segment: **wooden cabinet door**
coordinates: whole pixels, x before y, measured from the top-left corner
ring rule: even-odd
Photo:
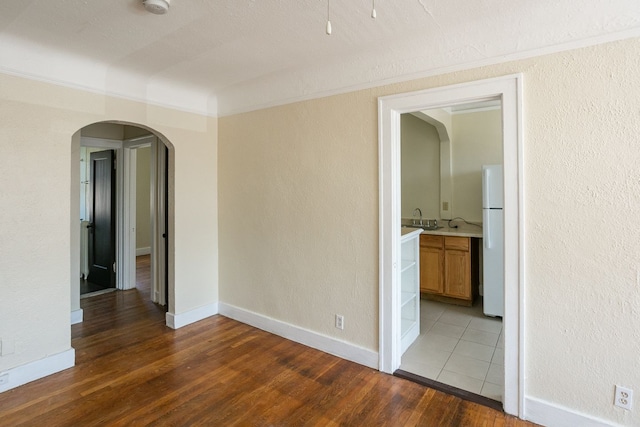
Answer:
[[[429,293],[442,294],[443,290],[443,283],[444,279],[443,272],[443,250],[436,248],[422,246],[420,249],[420,291]]]
[[[470,256],[469,252],[454,250],[445,250],[444,260],[445,270],[445,279],[444,294],[447,296],[466,299],[471,299],[471,269]]]

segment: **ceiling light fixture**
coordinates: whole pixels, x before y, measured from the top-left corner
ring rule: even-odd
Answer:
[[[146,10],[152,13],[160,15],[165,14],[168,10],[170,6],[170,0],[143,0],[143,4]]]
[[[332,27],[330,17],[330,1],[332,0],[327,0],[327,13],[326,34],[331,36],[332,32]],[[372,5],[371,18],[376,20],[377,14],[375,7],[375,0],[372,0]]]

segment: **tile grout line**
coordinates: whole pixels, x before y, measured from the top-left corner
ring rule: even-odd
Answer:
[[[483,391],[488,384],[492,386],[500,386],[487,381],[488,375],[497,352],[500,339],[503,329],[501,324],[500,330],[496,333],[494,328],[487,328],[491,330],[478,329],[471,326],[483,328],[483,323],[473,322],[478,319],[484,320],[486,318],[482,314],[478,315],[475,311],[470,314],[446,307],[439,307],[433,309],[437,314],[433,317],[427,318],[422,316],[422,313],[429,311],[431,309],[421,310],[421,321],[422,322],[428,322],[430,326],[421,331],[420,335],[425,335],[430,332],[436,335],[448,338],[456,341],[451,351],[444,350],[440,347],[429,347],[447,354],[446,359],[440,368],[438,368],[434,379],[438,382],[441,375],[446,372],[468,378],[479,382],[480,389],[478,394],[482,395]],[[458,354],[458,356],[471,360],[488,364],[487,370],[484,373],[482,380],[459,372],[444,369],[450,361],[456,350],[462,341],[469,344],[487,347],[491,348],[491,354],[488,361],[483,358],[479,358],[467,355]],[[486,342],[478,342],[463,339],[464,335],[470,331],[476,333],[498,335],[496,342],[492,345],[487,345]],[[459,328],[462,332],[459,337],[450,335],[437,333],[432,330],[437,324],[448,327]],[[462,316],[468,320],[465,323],[464,319],[456,320],[456,316]],[[448,333],[454,332],[458,336],[458,332],[454,330]],[[464,322],[465,326],[461,326]]]

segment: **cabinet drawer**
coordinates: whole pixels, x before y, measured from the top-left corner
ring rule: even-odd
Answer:
[[[444,240],[444,244],[446,249],[451,249],[463,251],[469,251],[470,245],[470,238],[466,237],[459,237],[445,236]]]
[[[439,249],[443,248],[443,236],[435,235],[428,235],[422,234],[420,237],[420,245],[424,247],[441,248]]]

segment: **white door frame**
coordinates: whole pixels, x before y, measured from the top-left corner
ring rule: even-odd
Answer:
[[[400,114],[490,99],[502,99],[502,108],[504,183],[505,204],[504,208],[505,252],[504,272],[505,282],[505,314],[503,318],[505,342],[505,382],[503,404],[505,412],[518,416],[524,416],[524,349],[524,217],[522,103],[522,74],[508,76],[421,91],[381,97],[378,102],[379,148],[379,279],[380,287],[379,320],[379,370],[392,374],[400,365],[400,309],[396,291],[399,285],[400,235]]]
[[[122,268],[124,258],[122,253],[126,251],[123,245],[125,235],[124,220],[124,186],[125,180],[123,162],[123,141],[103,138],[85,137],[81,137],[81,147],[110,149],[115,151],[116,179],[116,280],[116,289],[129,289],[122,286],[126,286],[127,279]]]
[[[168,236],[169,230],[165,230],[166,215],[165,214],[165,206],[167,201],[167,197],[165,185],[166,173],[166,166],[169,160],[166,154],[165,145],[156,138],[155,142],[151,144],[151,239],[151,278],[152,284],[151,289],[151,297],[152,301],[158,304],[168,306],[165,285],[165,280],[169,279],[165,273],[165,267],[168,262],[165,250],[165,240]]]
[[[123,159],[124,189],[123,199],[124,203],[123,214],[123,225],[122,244],[121,248],[122,258],[119,263],[123,279],[122,286],[118,289],[132,289],[136,287],[136,230],[137,226],[136,221],[136,206],[137,198],[136,194],[137,182],[137,148],[150,147],[156,142],[157,138],[153,135],[146,135],[146,136],[129,139],[123,141]],[[151,182],[151,192],[153,192],[153,182]]]

